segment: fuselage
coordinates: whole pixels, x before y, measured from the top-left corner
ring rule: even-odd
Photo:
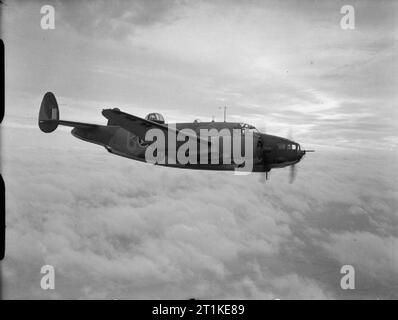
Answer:
[[[252,172],[259,172],[269,171],[273,168],[280,168],[297,163],[301,159],[304,154],[298,143],[281,137],[260,133],[252,126],[240,123],[228,122],[194,122],[190,123],[185,123],[167,124],[178,130],[192,130],[198,137],[203,132],[213,131],[218,133],[220,141],[217,145],[219,156],[218,163],[212,163],[210,153],[214,150],[209,146],[209,156],[208,163],[204,163],[200,161],[193,163],[179,163],[178,157],[170,156],[170,152],[171,147],[167,143],[169,139],[166,139],[166,155],[167,159],[163,165],[173,167],[193,169],[212,170],[235,170],[237,164],[233,162],[232,148],[228,148],[224,141],[231,143],[240,143],[241,153],[244,154],[250,149],[251,155],[249,156],[253,159]],[[109,124],[106,126],[98,126],[94,128],[74,128],[71,133],[79,139],[104,146],[110,153],[139,161],[147,162],[146,157],[146,150],[150,144],[128,131],[116,125]],[[246,147],[244,138],[248,133],[252,134],[252,145],[250,148]],[[177,151],[185,141],[176,141],[175,147]],[[199,155],[202,151],[200,144],[198,144],[197,149],[193,151]],[[236,141],[237,137],[236,133],[240,133],[239,142]],[[223,140],[229,135],[230,139]]]

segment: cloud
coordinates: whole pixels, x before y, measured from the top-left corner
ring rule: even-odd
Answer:
[[[35,9],[39,9],[44,5],[53,5],[56,15],[56,22],[68,27],[77,33],[92,37],[108,38],[109,37],[123,39],[128,35],[134,33],[136,28],[170,22],[177,18],[173,13],[174,9],[184,5],[184,1],[164,0],[150,1],[138,0],[132,1],[117,0],[112,3],[102,0],[90,0],[82,2],[76,1],[70,1],[67,3],[57,0],[50,1],[33,1],[29,4],[23,1],[9,2],[4,10],[15,10],[31,12]]]
[[[7,189],[7,258],[4,263],[5,293],[6,298],[80,298],[137,298],[177,298],[320,299],[342,298],[350,295],[340,290],[340,266],[352,263],[358,270],[357,290],[350,297],[392,298],[391,281],[395,274],[391,251],[396,245],[395,184],[387,172],[376,173],[378,162],[371,157],[359,166],[363,154],[353,154],[347,150],[338,148],[326,154],[321,152],[312,158],[308,156],[300,165],[297,183],[289,186],[286,169],[272,171],[270,181],[263,185],[257,175],[239,176],[223,172],[190,171],[157,167],[114,156],[97,147],[75,139],[61,130],[47,136],[32,128],[26,137],[26,128],[9,128],[5,129],[4,173]],[[56,272],[56,290],[52,292],[40,290],[40,267],[45,264],[54,265]],[[337,171],[334,167],[347,157],[351,158]]]
[[[357,27],[353,32],[340,29],[340,3],[288,2],[194,2],[144,1],[109,3],[104,1],[56,2],[56,29],[49,31],[40,30],[40,2],[11,2],[4,6],[3,32],[6,45],[6,118],[3,129],[4,171],[7,188],[8,223],[7,232],[8,253],[3,269],[6,281],[5,295],[9,298],[288,298],[392,298],[391,278],[396,277],[389,247],[396,247],[397,214],[396,93],[394,2],[384,2],[383,6],[367,1],[355,2]],[[296,184],[288,185],[287,170],[273,170],[268,184],[260,184],[258,176],[238,177],[227,173],[187,171],[155,167],[114,156],[99,147],[74,139],[61,127],[52,135],[41,134],[37,128],[37,114],[42,96],[47,91],[55,91],[60,106],[62,119],[105,124],[99,111],[105,107],[115,107],[140,116],[156,111],[163,113],[168,122],[220,118],[222,105],[228,105],[228,120],[250,122],[269,133],[286,136],[290,127],[303,147],[317,149],[302,160]],[[353,262],[358,271],[358,291],[343,293],[340,287],[340,265]],[[39,289],[40,269],[46,262],[56,267],[56,291],[49,292]]]
[[[167,23],[177,19],[173,12],[175,8],[184,3],[183,1],[168,1],[164,0],[158,1],[136,1],[132,2],[120,0],[112,3],[105,1],[87,1],[83,3],[78,2],[66,3],[57,0],[55,5],[59,7],[60,19],[76,32],[98,37],[108,37],[124,39],[126,36],[134,34],[136,28],[150,26],[150,25]]]
[[[365,296],[372,297],[368,292],[372,292],[373,297],[378,297],[379,294],[391,299],[396,296],[398,261],[396,254],[396,250],[398,246],[398,238],[393,236],[379,236],[369,232],[360,232],[356,231],[354,232],[337,233],[331,235],[331,242],[325,245],[326,250],[343,264],[349,264],[355,267],[357,282],[357,290],[362,291]]]
[[[285,3],[252,1],[247,3],[224,1],[213,2],[205,1],[142,1],[109,3],[104,1],[56,2],[56,29],[48,33],[40,29],[37,15],[41,2],[19,2],[5,6],[4,25],[4,37],[8,45],[7,69],[14,71],[7,73],[7,101],[16,107],[6,112],[14,117],[31,112],[30,106],[47,90],[54,91],[67,106],[73,117],[97,118],[97,110],[107,105],[120,107],[131,113],[163,112],[169,121],[184,121],[197,118],[203,119],[221,118],[220,106],[227,105],[229,120],[250,122],[276,135],[285,135],[288,127],[293,129],[296,139],[310,143],[349,146],[367,145],[372,148],[396,148],[395,93],[397,74],[394,44],[396,40],[394,15],[396,3],[385,1],[382,6],[368,1],[353,2],[357,17],[356,30],[345,31],[340,28],[340,8],[343,2],[328,2],[322,3],[289,1]]]

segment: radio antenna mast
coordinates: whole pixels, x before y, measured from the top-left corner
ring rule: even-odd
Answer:
[[[226,122],[226,112],[227,106],[225,106],[223,107],[224,111],[223,110],[224,113],[224,122]],[[218,108],[221,109],[221,107]]]

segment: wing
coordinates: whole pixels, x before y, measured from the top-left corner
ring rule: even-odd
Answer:
[[[162,124],[148,120],[140,118],[136,116],[125,113],[117,109],[104,109],[102,112],[103,116],[109,120],[113,120],[111,122],[121,127],[139,137],[143,140],[145,140],[145,137],[148,130],[156,128],[162,130],[167,138],[169,130],[176,134],[180,134],[179,133],[192,138],[197,139],[198,143],[204,143],[210,146],[211,142],[196,135],[195,136],[191,135],[172,127]]]

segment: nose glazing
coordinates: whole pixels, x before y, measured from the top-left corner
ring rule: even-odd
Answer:
[[[297,155],[297,159],[300,160],[301,160],[305,153],[305,151],[300,151],[302,150],[298,151]]]

